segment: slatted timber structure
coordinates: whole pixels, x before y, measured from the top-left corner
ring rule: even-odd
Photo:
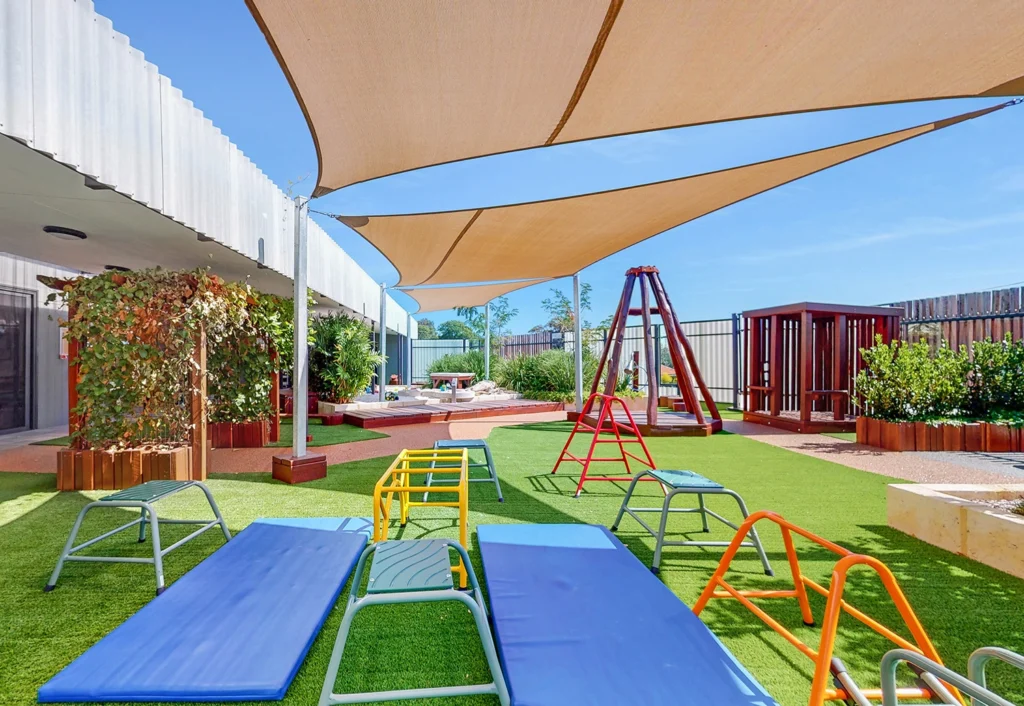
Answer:
[[[859,350],[873,346],[876,334],[886,343],[900,337],[901,309],[896,307],[852,306],[805,302],[743,312],[745,331],[745,355],[748,361],[747,400],[744,420],[802,433],[855,431],[856,417],[853,382],[863,365]]]
[[[901,321],[902,337],[909,342],[926,341],[934,350],[945,340],[953,350],[963,346],[970,348],[973,342],[989,339],[997,342],[1009,334],[1014,341],[1024,340],[1024,287],[1013,287],[996,290],[952,295],[898,302],[891,305],[903,309],[903,317]]]
[[[649,384],[646,411],[637,411],[632,418],[643,435],[668,436],[708,436],[722,429],[722,419],[710,392],[701,375],[695,356],[665,291],[657,268],[652,266],[629,268],[619,304],[613,317],[591,389],[591,397],[580,412],[590,424],[596,425],[600,410],[593,410],[593,395],[597,392],[606,368],[604,396],[614,396],[619,379],[627,320],[630,316],[641,316],[645,356],[644,367],[654,384]],[[652,322],[652,316],[660,316],[664,326],[671,363],[685,408],[667,412],[658,410],[660,372],[657,368]],[[637,283],[640,287],[640,307],[633,307],[631,303]],[[626,419],[615,413],[615,422],[626,423]],[[697,391],[703,399],[707,412],[703,409]]]

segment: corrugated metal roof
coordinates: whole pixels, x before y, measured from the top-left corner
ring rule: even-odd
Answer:
[[[0,133],[13,137],[86,175],[257,262],[263,240],[263,265],[289,278],[293,270],[293,202],[129,42],[128,36],[114,30],[111,20],[96,13],[90,0],[0,0]],[[310,257],[308,283],[312,289],[375,322],[379,317],[379,285],[318,225],[311,221],[308,228]],[[389,296],[387,326],[405,334],[407,312]]]

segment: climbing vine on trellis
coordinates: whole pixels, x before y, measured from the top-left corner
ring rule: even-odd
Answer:
[[[46,283],[60,290],[49,298],[68,306],[68,320],[63,324],[69,338],[81,342],[76,360],[78,367],[78,402],[72,412],[80,422],[72,437],[90,448],[124,448],[150,444],[180,444],[188,441],[192,429],[191,406],[197,368],[194,355],[201,334],[205,332],[208,355],[208,379],[209,417],[215,421],[247,421],[266,418],[270,413],[269,389],[271,372],[281,361],[272,359],[271,351],[291,343],[290,301],[257,292],[244,283],[226,282],[204,270],[176,271],[152,270],[113,272],[67,280],[49,279]]]

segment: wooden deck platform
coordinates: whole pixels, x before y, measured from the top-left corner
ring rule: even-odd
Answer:
[[[347,412],[343,415],[345,423],[364,428],[375,428],[402,425],[429,423],[439,423],[479,418],[556,411],[564,409],[564,404],[560,402],[548,402],[518,399],[514,400],[429,404],[421,405]]]
[[[832,412],[811,412],[811,421],[802,421],[798,411],[782,411],[778,416],[772,416],[766,411],[745,411],[743,415],[743,421],[775,427],[798,433],[823,433],[856,432],[856,417],[848,416],[843,420],[834,420]]]
[[[709,415],[705,415],[705,424],[698,424],[694,414],[680,412],[658,411],[656,426],[652,427],[648,423],[646,411],[630,411],[638,427],[642,436],[648,437],[667,436],[692,436],[705,437],[722,430],[722,422],[718,420],[713,420]],[[625,414],[620,411],[614,413],[616,421],[628,426],[628,420]],[[596,415],[590,414],[585,421],[592,425],[597,423]],[[570,420],[574,421],[576,416],[570,415]]]

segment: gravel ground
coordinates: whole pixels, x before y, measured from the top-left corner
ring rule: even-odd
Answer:
[[[990,454],[942,453],[924,452],[919,453],[893,452],[819,434],[799,434],[747,422],[726,420],[723,425],[727,431],[743,435],[758,441],[876,474],[913,482],[953,484],[960,483],[1003,483],[1020,480],[1024,475],[1024,470],[1013,469],[1010,465],[988,461],[980,468],[976,456],[994,456]]]

